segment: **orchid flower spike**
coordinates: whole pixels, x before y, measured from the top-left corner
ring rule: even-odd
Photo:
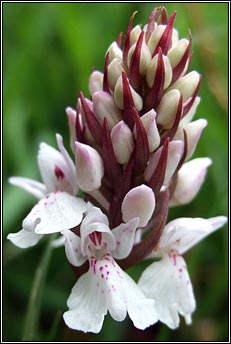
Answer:
[[[10,178],[10,183],[20,187],[32,194],[39,200],[23,221],[21,230],[6,237],[19,247],[24,248],[35,245],[45,234],[60,233],[64,244],[67,258],[78,278],[67,301],[68,310],[64,314],[64,320],[67,326],[76,330],[97,333],[102,329],[104,318],[108,311],[115,321],[123,321],[128,314],[137,329],[144,329],[159,321],[174,329],[179,326],[181,314],[189,325],[196,305],[193,289],[184,259],[182,255],[202,239],[225,224],[227,219],[222,215],[208,219],[181,217],[166,224],[170,207],[183,205],[193,201],[200,189],[212,160],[208,157],[189,160],[192,156],[207,122],[204,118],[192,122],[200,101],[198,94],[202,76],[196,71],[190,71],[192,36],[188,30],[188,38],[180,39],[174,24],[176,11],[169,17],[164,7],[156,7],[145,25],[132,27],[135,13],[131,16],[126,34],[120,34],[117,40],[110,45],[105,55],[104,72],[93,70],[89,79],[90,100],[81,91],[75,108],[66,108],[70,134],[70,145],[75,158],[74,163],[63,145],[62,137],[56,134],[58,150],[42,142],[37,157],[42,183],[27,178],[15,177]],[[136,284],[124,270],[148,257],[159,259],[146,268]]]

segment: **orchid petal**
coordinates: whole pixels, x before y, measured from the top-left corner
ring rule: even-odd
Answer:
[[[146,296],[155,300],[155,307],[159,320],[172,329],[178,328],[180,320],[179,314],[185,317],[186,322],[190,324],[191,315],[194,311],[196,306],[193,290],[184,259],[174,251],[168,254],[165,254],[161,260],[150,265],[143,273],[138,283],[138,284]]]
[[[73,179],[71,176],[70,168],[66,160],[63,155],[57,150],[50,146],[45,143],[41,143],[37,158],[40,171],[42,179],[47,188],[47,192],[52,192],[57,190],[61,190],[66,191],[73,194]],[[61,144],[61,142],[58,143]]]
[[[165,227],[160,240],[159,245],[159,250],[175,250],[182,254],[183,254],[190,249],[207,236],[224,225],[228,219],[223,216],[218,216],[213,218],[208,219],[198,218],[179,218],[168,223]]]
[[[65,192],[59,191],[52,193],[48,194],[45,198],[41,199],[32,209],[23,222],[23,228],[29,231],[34,231],[38,234],[48,234],[53,233],[60,232],[66,229],[73,228],[81,222],[83,214],[86,209],[85,202],[81,199],[73,196]]]
[[[72,289],[71,293],[67,301],[67,304],[70,310],[66,311],[63,316],[66,324],[69,327],[76,330],[80,330],[84,332],[90,332],[97,333],[101,330],[103,323],[104,317],[107,312],[106,305],[104,301],[104,296],[101,292],[97,292],[97,282],[94,278],[94,275],[89,271],[80,277],[79,279]]]
[[[56,135],[56,136],[58,147],[66,163],[67,167],[65,170],[65,176],[71,186],[72,186],[72,190],[71,194],[76,195],[78,192],[79,191],[76,183],[76,168],[74,163],[70,157],[70,156],[65,148],[63,144],[63,139],[61,135],[57,134]]]
[[[68,261],[74,266],[81,266],[87,259],[87,257],[84,257],[81,252],[81,241],[80,237],[75,234],[71,231],[70,230],[66,230],[62,232],[62,233],[65,239],[65,250]]]
[[[129,316],[133,323],[136,328],[143,330],[157,322],[158,318],[155,305],[155,301],[151,298],[146,298],[145,295],[141,289],[129,276],[129,275],[124,273],[124,278],[126,282],[127,300],[127,308]]]
[[[111,231],[108,226],[110,225],[106,216],[99,208],[93,207],[92,206],[86,216],[83,220],[81,224],[80,230],[81,236],[81,250],[83,255],[87,255],[86,249],[88,245],[87,244],[88,240],[89,240],[88,236],[93,232],[97,232],[102,234],[102,236],[100,236],[100,245],[107,247],[108,250],[114,250],[116,246],[116,241]]]
[[[32,194],[35,197],[39,199],[43,198],[47,192],[46,187],[45,185],[32,179],[30,179],[22,177],[10,177],[8,181],[9,181],[9,183],[15,186],[17,186]]]
[[[139,222],[139,218],[135,218],[133,219],[132,219],[128,222],[124,224],[124,223],[118,226],[112,230],[112,232],[116,240],[116,249],[112,252],[112,256],[117,259],[122,259],[128,256],[132,249],[134,243],[136,230],[137,227]]]
[[[64,320],[69,327],[87,332],[92,332],[97,333],[101,330],[104,317],[108,310],[113,319],[120,321],[124,320],[128,312],[135,326],[142,329],[156,322],[157,318],[153,300],[147,300],[142,292],[131,278],[123,271],[109,254],[105,254],[105,256],[100,260],[92,257],[90,263],[90,269],[86,274],[82,275],[72,290],[68,300],[68,307],[71,309],[64,314]]]
[[[8,239],[15,245],[23,249],[26,248],[33,246],[35,246],[38,242],[43,236],[35,233],[31,231],[28,231],[24,229],[23,229],[16,233],[12,233],[8,234],[7,239]]]

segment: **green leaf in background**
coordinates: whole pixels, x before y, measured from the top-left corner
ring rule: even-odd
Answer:
[[[49,266],[51,255],[53,248],[51,245],[51,241],[54,239],[52,235],[46,245],[45,251],[42,254],[41,260],[35,272],[34,280],[32,286],[28,305],[27,309],[22,341],[34,341],[38,340],[37,335],[39,324],[40,315],[42,298],[44,289],[44,285],[46,282],[46,278]]]

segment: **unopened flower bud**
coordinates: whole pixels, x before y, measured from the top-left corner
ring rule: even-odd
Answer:
[[[207,120],[203,119],[199,119],[197,120],[189,123],[185,126],[183,128],[186,133],[187,137],[187,152],[186,159],[189,159],[193,154],[200,137],[203,129],[207,126]],[[184,140],[184,136],[182,128],[181,130],[180,128],[175,136],[176,141],[177,140]]]
[[[141,29],[140,25],[137,25],[131,30],[130,35],[130,43],[131,47],[134,43],[136,43],[140,35],[142,30]]]
[[[113,42],[109,47],[107,51],[107,54],[109,51],[109,62],[110,62],[115,58],[119,58],[117,59],[122,60],[122,50],[121,50],[116,42]]]
[[[183,153],[184,145],[182,141],[178,140],[174,140],[169,143],[168,152],[167,163],[165,172],[165,176],[163,184],[167,186],[169,182],[176,169],[177,166],[181,158]],[[144,173],[145,181],[149,181],[158,164],[159,160],[160,157],[162,152],[163,146],[153,153],[150,157],[149,163]]]
[[[70,137],[70,146],[73,152],[75,152],[75,141],[77,140],[76,131],[76,111],[70,107],[66,108],[66,113],[68,118],[68,122]]]
[[[158,130],[156,123],[156,113],[153,108],[152,110],[151,110],[140,117],[140,119],[146,131],[147,136],[149,145],[149,152],[152,152],[159,146],[160,142],[160,138]],[[134,128],[134,137],[136,138],[137,133],[136,132],[136,125]]]
[[[84,133],[84,138],[88,141],[86,142],[93,144],[94,146],[95,141],[87,125],[87,123],[85,115],[84,109],[80,100],[80,97],[78,100],[77,108],[79,112],[79,116],[80,116]],[[85,99],[86,103],[88,108],[92,111],[93,111],[93,102],[86,98]]]
[[[170,201],[171,206],[183,205],[191,202],[196,195],[200,189],[206,175],[207,169],[211,164],[212,162],[210,158],[196,158],[184,164],[181,168],[178,173],[178,177],[176,187],[172,197]]]
[[[103,73],[102,73],[98,71],[94,71],[91,75],[89,81],[89,91],[92,96],[95,92],[100,91],[103,89]]]
[[[95,92],[92,97],[93,103],[93,110],[95,114],[99,120],[102,126],[104,118],[106,118],[109,126],[110,131],[114,125],[120,121],[122,117],[121,112],[115,104],[112,96],[106,92],[102,91],[98,91],[100,92]]]
[[[180,93],[177,89],[174,89],[164,94],[157,109],[157,123],[167,129],[171,128],[172,124],[173,124],[178,107],[181,94]]]
[[[200,76],[198,72],[194,71],[192,71],[179,79],[169,88],[172,89],[178,89],[182,95],[183,96],[183,100],[184,102],[190,98],[194,93],[197,87],[200,80]]]
[[[112,130],[111,133],[112,144],[117,161],[121,164],[126,164],[129,160],[134,148],[134,142],[132,133],[130,129],[124,121],[121,121],[115,125]]]
[[[123,87],[122,76],[120,76],[115,86],[114,95],[114,100],[117,106],[122,110],[124,107],[123,100],[124,102],[123,95]],[[141,111],[141,110],[143,106],[143,102],[141,96],[130,86],[132,97],[137,111]]]
[[[155,77],[157,68],[158,60],[158,54],[156,54],[149,64],[148,68],[147,69],[146,77],[147,83],[149,87],[152,87]],[[170,85],[172,78],[172,69],[168,57],[163,55],[163,59],[164,65],[165,74],[164,89],[165,89]]]
[[[169,50],[167,55],[169,59],[171,66],[174,67],[179,63],[183,56],[189,44],[189,41],[186,39],[181,39]]]
[[[152,33],[148,42],[148,46],[152,55],[157,45],[160,40],[163,33],[166,27],[165,25],[158,25]]]
[[[140,62],[139,71],[141,75],[145,75],[146,73],[147,67],[149,66],[151,59],[151,54],[149,49],[145,42],[143,40],[142,45],[140,58]],[[134,43],[131,47],[128,54],[128,64],[130,67],[130,64],[134,51],[136,47],[136,43]]]
[[[121,60],[117,59],[119,58],[114,58],[108,66],[108,79],[109,85],[112,91],[113,90],[114,90],[116,83],[118,79],[121,75],[123,70],[124,70],[121,63]]]
[[[178,31],[174,28],[173,27],[172,36],[172,47],[173,47],[178,43],[179,39],[179,35]]]
[[[196,112],[198,106],[200,102],[200,98],[201,97],[197,96],[194,101],[190,109],[189,110],[181,120],[180,122],[180,126],[184,126],[190,122],[193,118]]]
[[[76,154],[77,176],[77,183],[80,189],[86,192],[91,191],[98,189],[101,185],[101,180],[104,174],[104,169],[102,160],[98,152],[93,148],[88,145],[82,144],[76,141]]]
[[[126,195],[122,203],[122,217],[124,222],[127,222],[135,217],[139,217],[138,227],[142,227],[146,226],[152,215],[155,207],[155,196],[151,188],[143,184],[130,190]]]

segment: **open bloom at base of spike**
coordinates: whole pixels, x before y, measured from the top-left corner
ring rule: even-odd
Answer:
[[[182,255],[201,240],[225,224],[228,219],[222,215],[217,217],[208,219],[196,218],[179,218],[168,223],[164,229],[156,250],[155,249],[152,255],[161,256],[160,260],[151,264],[149,267],[144,270],[138,284],[148,298],[155,300],[155,307],[159,320],[168,326],[173,329],[179,326],[179,315],[183,315],[187,324],[191,324],[191,314],[195,311],[196,305],[192,286],[185,262]]]
[[[108,311],[113,318],[118,321],[124,320],[127,313],[137,328],[143,329],[155,323],[157,319],[155,309],[155,302],[145,297],[143,293],[129,275],[124,272],[116,262],[115,259],[122,259],[128,256],[132,248],[134,242],[135,232],[140,218],[134,218],[127,222],[122,224],[111,230],[107,218],[98,208],[92,207],[88,211],[80,227],[80,237],[69,231],[63,232],[67,256],[71,264],[78,266],[88,260],[89,264],[89,271],[82,275],[73,288],[67,302],[69,310],[63,314],[65,322],[70,328],[90,332],[98,333],[102,328],[104,317]]]
[[[83,214],[86,209],[85,204],[83,200],[75,197],[78,190],[76,183],[76,170],[73,162],[63,145],[62,137],[57,134],[57,141],[60,152],[45,143],[40,143],[40,148],[38,154],[38,163],[43,183],[38,182],[27,178],[17,177],[11,177],[9,181],[12,184],[20,187],[33,195],[39,199],[38,203],[34,206],[30,212],[23,221],[22,230],[16,233],[10,233],[7,238],[13,242],[17,246],[21,248],[25,248],[36,245],[41,238],[46,234],[56,233],[66,229],[72,228],[81,222]]]

